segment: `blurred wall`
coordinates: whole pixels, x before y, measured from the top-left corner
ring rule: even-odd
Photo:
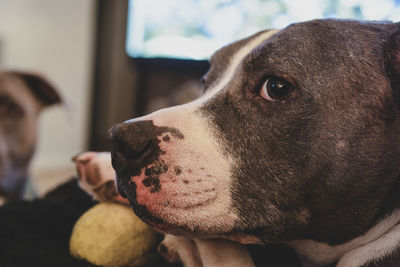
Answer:
[[[88,132],[91,90],[92,66],[94,52],[95,20],[95,0],[0,0],[0,67],[30,70],[41,73],[46,77],[59,89],[69,105],[68,111],[59,106],[55,106],[42,113],[40,129],[40,138],[32,168],[33,173],[37,176],[49,172],[56,176],[64,176],[73,173],[74,166],[71,162],[71,157],[77,153],[86,149]]]

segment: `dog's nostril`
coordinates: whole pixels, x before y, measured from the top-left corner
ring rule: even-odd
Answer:
[[[128,197],[124,192],[120,191],[121,192],[118,192],[123,198],[128,199]]]
[[[165,255],[168,253],[168,249],[165,245],[161,243],[158,248],[158,250],[160,254]]]
[[[150,149],[151,151],[152,144],[151,140],[148,140],[147,142],[137,146],[132,149],[133,148],[129,148],[129,149],[125,151],[124,156],[128,159],[133,159],[142,157],[149,153]],[[124,148],[126,148],[125,146]],[[123,149],[122,150],[123,152]]]

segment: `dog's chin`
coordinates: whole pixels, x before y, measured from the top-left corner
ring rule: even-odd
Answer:
[[[177,207],[172,206],[154,205],[154,203],[148,203],[148,206],[139,204],[137,195],[133,196],[129,195],[128,198],[132,208],[136,215],[142,220],[158,230],[159,231],[166,234],[200,236],[207,237],[211,235],[224,235],[226,230],[225,228],[221,229],[215,225],[211,224],[210,225],[204,224],[199,215],[206,209],[213,205],[213,200],[191,206]]]
[[[127,197],[134,212],[139,218],[161,232],[170,234],[181,235],[211,236],[220,235],[224,235],[232,229],[228,224],[224,225],[223,221],[219,222],[210,220],[213,216],[206,210],[210,209],[214,205],[215,200],[211,199],[195,205],[178,207],[174,206],[166,206],[149,202],[145,203],[141,201],[142,196],[135,194],[129,194],[133,191],[129,192],[124,192],[123,195]]]
[[[239,232],[235,229],[235,222],[237,222],[237,216],[233,209],[228,208],[221,205],[221,200],[216,196],[221,195],[216,191],[215,197],[205,198],[198,202],[179,205],[173,204],[180,202],[169,201],[167,206],[165,202],[161,203],[157,197],[157,192],[153,193],[147,193],[147,197],[143,197],[144,191],[138,190],[138,185],[134,182],[135,178],[127,176],[117,175],[117,189],[122,196],[128,199],[133,210],[138,217],[161,233],[168,234],[188,236],[194,238],[220,238],[229,239],[244,244],[261,244],[260,239],[252,235]]]
[[[161,233],[166,234],[170,234],[178,236],[185,236],[193,238],[215,238],[226,239],[234,241],[243,244],[265,244],[260,238],[253,235],[240,232],[221,232],[213,230],[214,231],[200,231],[200,229],[193,230],[189,227],[185,226],[179,226],[167,223],[158,223],[147,221],[151,226]]]

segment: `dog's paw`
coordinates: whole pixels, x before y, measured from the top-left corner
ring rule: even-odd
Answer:
[[[114,182],[115,176],[115,172],[111,164],[111,154],[108,152],[94,152],[88,151],[77,155],[72,159],[76,164],[77,174],[80,186],[83,190],[92,195],[95,200],[102,201],[113,201],[125,204],[128,204],[128,201],[120,196],[117,191]]]
[[[182,263],[186,267],[199,267],[203,266],[197,249],[196,245],[192,239],[182,236],[166,235],[163,241],[159,245],[157,249],[159,254],[169,263]]]

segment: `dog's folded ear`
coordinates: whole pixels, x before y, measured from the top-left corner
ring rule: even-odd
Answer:
[[[385,58],[385,65],[386,71],[390,80],[391,86],[393,91],[395,102],[398,108],[400,108],[400,23],[396,23],[396,28],[390,33],[388,38],[385,44],[384,50]]]
[[[33,94],[38,100],[42,104],[43,108],[54,104],[62,103],[63,101],[61,96],[52,84],[45,78],[38,74],[18,71],[9,71],[9,74],[14,75],[21,79],[27,86],[27,87],[31,89]]]

